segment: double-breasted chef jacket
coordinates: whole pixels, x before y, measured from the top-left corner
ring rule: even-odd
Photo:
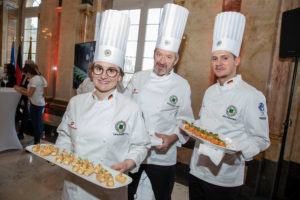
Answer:
[[[259,91],[242,80],[241,76],[239,75],[229,80],[222,86],[217,83],[208,88],[205,93],[199,115],[200,119],[195,123],[203,129],[206,129],[232,139],[234,143],[242,152],[234,154],[225,154],[222,160],[217,166],[206,156],[202,154],[198,155],[199,142],[195,144],[190,166],[190,173],[198,178],[215,185],[226,187],[233,187],[242,185],[244,178],[244,171],[245,161],[251,160],[253,156],[268,148],[270,144],[269,135],[268,118],[265,96]]]
[[[134,99],[141,108],[145,122],[146,130],[149,132],[155,132],[168,135],[177,134],[179,139],[177,143],[173,144],[165,154],[161,154],[152,149],[145,163],[166,166],[176,165],[177,147],[186,142],[189,138],[182,135],[179,130],[179,125],[182,120],[190,122],[194,120],[193,112],[191,106],[191,92],[190,87],[187,81],[172,71],[167,75],[163,76],[159,76],[154,73],[152,69],[138,72],[133,76],[124,93]]]
[[[91,92],[78,95],[73,97],[70,101],[61,123],[57,130],[59,134],[56,145],[70,152],[74,152],[75,155],[83,159],[87,158],[96,165],[99,164],[109,166],[120,163],[126,159],[133,159],[138,167],[145,158],[150,147],[150,140],[148,135],[145,130],[145,127],[141,112],[137,104],[126,96],[115,91],[105,99],[101,101]],[[85,181],[75,176],[69,181],[65,181],[63,196],[64,199],[127,199],[127,194],[126,187],[120,189],[106,190]],[[100,194],[92,196],[95,192]]]

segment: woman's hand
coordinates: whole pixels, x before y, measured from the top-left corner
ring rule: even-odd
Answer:
[[[126,172],[131,170],[132,169],[136,166],[136,163],[131,159],[127,159],[122,162],[118,164],[110,166],[110,168],[111,168],[118,171],[122,172]]]

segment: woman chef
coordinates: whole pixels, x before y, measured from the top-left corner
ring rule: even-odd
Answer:
[[[74,96],[70,101],[62,121],[57,130],[59,134],[56,145],[63,149],[74,152],[76,156],[87,159],[95,164],[102,164],[108,166],[118,171],[125,172],[139,166],[144,159],[150,146],[150,141],[145,130],[144,124],[141,113],[137,105],[130,99],[117,92],[116,87],[118,83],[122,80],[124,59],[129,27],[130,23],[127,15],[115,10],[107,10],[102,14],[102,18],[99,36],[97,42],[94,62],[92,68],[92,76],[95,86],[95,90],[91,92]],[[78,176],[70,175],[65,179],[63,190],[62,199],[78,199],[82,200],[93,199],[127,199],[127,194],[126,187],[115,189],[104,189],[80,178]]]

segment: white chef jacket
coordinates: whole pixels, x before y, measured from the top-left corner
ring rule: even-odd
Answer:
[[[55,144],[62,149],[74,152],[76,156],[87,159],[96,165],[101,164],[108,166],[120,163],[126,159],[133,159],[138,167],[144,159],[150,147],[150,140],[145,130],[144,122],[141,115],[141,112],[137,104],[124,95],[115,91],[105,99],[100,102],[92,92],[81,94],[73,97],[70,101],[61,123],[57,130],[59,135]],[[126,188],[110,190],[101,189],[99,186],[95,187],[92,183],[90,184],[86,181],[81,180],[75,176],[69,181],[65,181],[63,196],[64,199],[119,199],[127,199],[127,193]],[[97,191],[97,195],[93,194]]]
[[[92,80],[88,77],[79,85],[79,86],[76,91],[77,91],[77,94],[80,94],[90,92],[94,90],[95,86]]]
[[[30,97],[29,98],[31,103],[37,106],[44,106],[45,104],[45,100],[43,96],[44,94],[44,88],[47,87],[47,82],[45,78],[43,76],[39,75],[36,75],[31,78],[30,79],[27,88],[27,90],[31,90],[29,89],[34,86],[35,90],[32,96]]]
[[[172,71],[168,75],[162,76],[158,76],[151,70],[147,70],[135,73],[125,90],[124,94],[128,95],[138,103],[142,111],[145,122],[147,132],[155,132],[168,135],[177,134],[180,142],[178,144],[187,142],[188,138],[179,133],[179,125],[183,119],[190,122],[194,120],[193,112],[191,106],[191,92],[190,87],[187,81]],[[176,143],[169,148],[166,154],[159,154],[154,150],[152,150],[146,161],[147,164],[151,164],[169,166],[176,164],[177,154]]]
[[[201,109],[199,114],[200,120],[196,124],[205,129],[221,134],[232,139],[241,151],[240,153],[232,154],[225,154],[222,160],[218,166],[214,165],[208,157],[201,154],[197,154],[199,142],[195,144],[190,166],[190,173],[195,176],[209,183],[225,187],[233,187],[243,185],[245,160],[251,160],[253,156],[268,148],[270,144],[267,109],[265,97],[262,93],[242,80],[241,76],[238,75],[227,82],[222,86],[217,83],[208,88],[204,96]]]

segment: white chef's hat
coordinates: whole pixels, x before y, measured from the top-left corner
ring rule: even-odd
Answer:
[[[215,19],[213,38],[213,42],[212,51],[213,52],[217,50],[224,50],[228,51],[232,53],[236,56],[239,56],[245,25],[245,17],[243,14],[236,12],[222,12],[217,15]]]
[[[107,62],[118,66],[123,69],[125,54],[128,36],[130,21],[128,15],[120,11],[114,10],[107,10],[102,13],[100,27],[98,37],[96,40],[96,48],[94,58],[94,62],[98,61]]]
[[[160,48],[161,49],[170,51],[175,52],[177,53],[181,42],[185,27],[189,12],[187,9],[181,6],[174,4],[168,3],[163,7],[163,11],[161,19],[158,33],[158,37],[156,45],[156,48]]]

